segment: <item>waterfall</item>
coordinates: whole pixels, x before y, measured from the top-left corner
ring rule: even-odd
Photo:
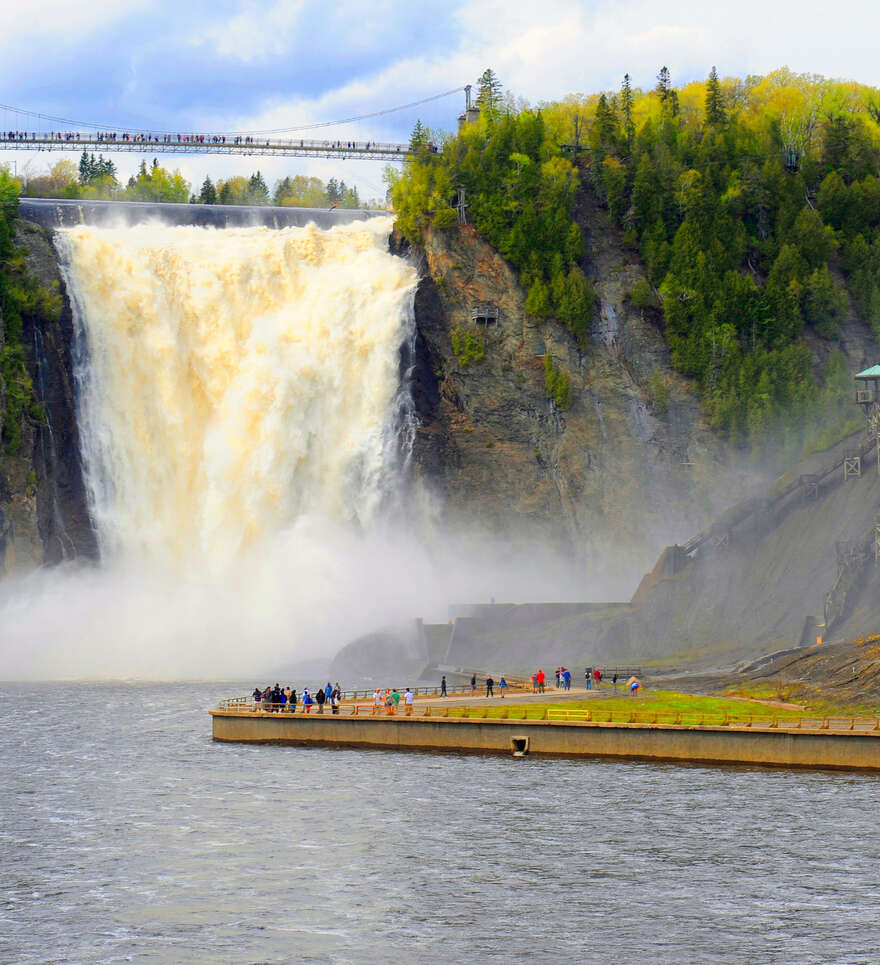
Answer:
[[[170,568],[222,570],[300,520],[316,517],[367,528],[395,486],[396,472],[412,438],[407,391],[401,391],[400,354],[413,332],[412,301],[418,274],[410,264],[388,252],[389,219],[379,218],[322,229],[315,227],[216,229],[154,225],[120,228],[76,227],[57,232],[57,242],[74,308],[78,345],[78,412],[89,496],[104,559],[151,560]]]

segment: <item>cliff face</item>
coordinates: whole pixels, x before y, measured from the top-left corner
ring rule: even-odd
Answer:
[[[581,219],[587,248],[586,269],[597,289],[597,313],[589,346],[583,352],[561,324],[532,321],[524,311],[524,296],[512,267],[471,229],[427,230],[424,239],[424,277],[415,298],[420,362],[416,369],[415,398],[421,421],[414,456],[418,474],[437,494],[448,523],[522,541],[540,540],[586,559],[600,552],[620,574],[649,566],[662,546],[688,537],[743,490],[750,477],[727,466],[723,449],[702,420],[696,398],[671,370],[663,337],[652,318],[629,305],[626,295],[643,275],[637,260],[623,250],[605,215],[585,201]],[[572,405],[564,411],[547,397],[544,354],[571,379]],[[454,331],[476,334],[486,347],[484,360],[461,364],[453,348]],[[476,324],[472,319],[472,306],[487,302],[499,308],[498,324]],[[650,402],[651,388],[659,383],[669,398],[664,404]]]
[[[36,317],[24,318],[23,342],[36,399],[45,414],[43,420],[31,419],[23,427],[22,447],[16,455],[0,455],[0,573],[11,573],[80,556],[94,557],[97,551],[95,537],[87,509],[81,466],[73,387],[73,321],[54,251],[46,231],[22,219],[16,227],[16,245],[24,254],[27,274],[48,290],[58,290],[64,295],[61,316],[56,322]]]

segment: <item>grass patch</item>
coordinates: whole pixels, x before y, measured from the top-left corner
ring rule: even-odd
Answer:
[[[431,708],[434,715],[480,719],[542,720],[546,718],[548,710],[575,710],[590,713],[590,720],[601,722],[629,722],[634,714],[636,723],[658,722],[691,725],[747,721],[795,720],[800,717],[872,717],[878,714],[877,706],[851,706],[824,699],[804,700],[798,695],[788,699],[807,705],[804,711],[763,705],[753,701],[760,699],[779,699],[779,695],[768,686],[747,691],[750,699],[736,699],[747,696],[745,690],[729,696],[703,696],[670,691],[647,691],[634,698],[625,693],[609,691],[585,700],[543,704],[519,704],[512,700],[467,707]]]

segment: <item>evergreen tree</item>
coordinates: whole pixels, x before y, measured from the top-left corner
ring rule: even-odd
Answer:
[[[94,157],[90,155],[84,150],[79,162],[79,184],[86,185],[90,184],[94,175]]]
[[[418,119],[411,135],[410,142],[410,151],[416,152],[427,147],[429,140],[427,129],[423,127],[422,122]]]
[[[668,99],[671,89],[670,74],[669,70],[666,66],[662,66],[657,76],[657,84],[655,90],[663,103]]]
[[[478,92],[476,100],[476,104],[480,109],[482,115],[489,119],[495,118],[499,110],[501,103],[502,85],[491,68],[487,68],[477,81]]]
[[[633,117],[634,96],[631,85],[630,75],[626,73],[623,80],[620,99],[624,136],[626,140],[628,150],[631,149],[635,135],[635,127]]]
[[[328,204],[339,204],[343,199],[345,187],[344,182],[340,185],[335,178],[330,178],[326,187],[326,196]]]
[[[711,126],[720,127],[727,123],[727,114],[724,101],[724,97],[715,66],[713,66],[706,84],[705,109],[706,122]]]
[[[201,187],[201,190],[198,199],[200,203],[212,205],[217,203],[217,192],[215,187],[209,176],[206,177]]]
[[[255,205],[265,205],[269,204],[270,197],[268,187],[259,170],[249,178],[247,195],[248,199],[248,203]]]

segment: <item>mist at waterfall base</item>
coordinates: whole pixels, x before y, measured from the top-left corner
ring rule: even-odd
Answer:
[[[387,252],[390,219],[381,218],[331,228],[213,229],[143,225],[133,228],[72,228],[57,235],[77,328],[78,413],[87,485],[102,552],[100,567],[67,564],[0,584],[0,629],[4,678],[232,679],[268,673],[309,659],[330,659],[339,648],[364,633],[414,617],[444,620],[448,602],[583,598],[585,587],[571,565],[536,546],[518,557],[488,541],[470,539],[467,556],[457,535],[439,530],[425,505],[417,515],[404,481],[415,421],[400,360],[414,334],[412,303],[418,274],[412,264]]]

